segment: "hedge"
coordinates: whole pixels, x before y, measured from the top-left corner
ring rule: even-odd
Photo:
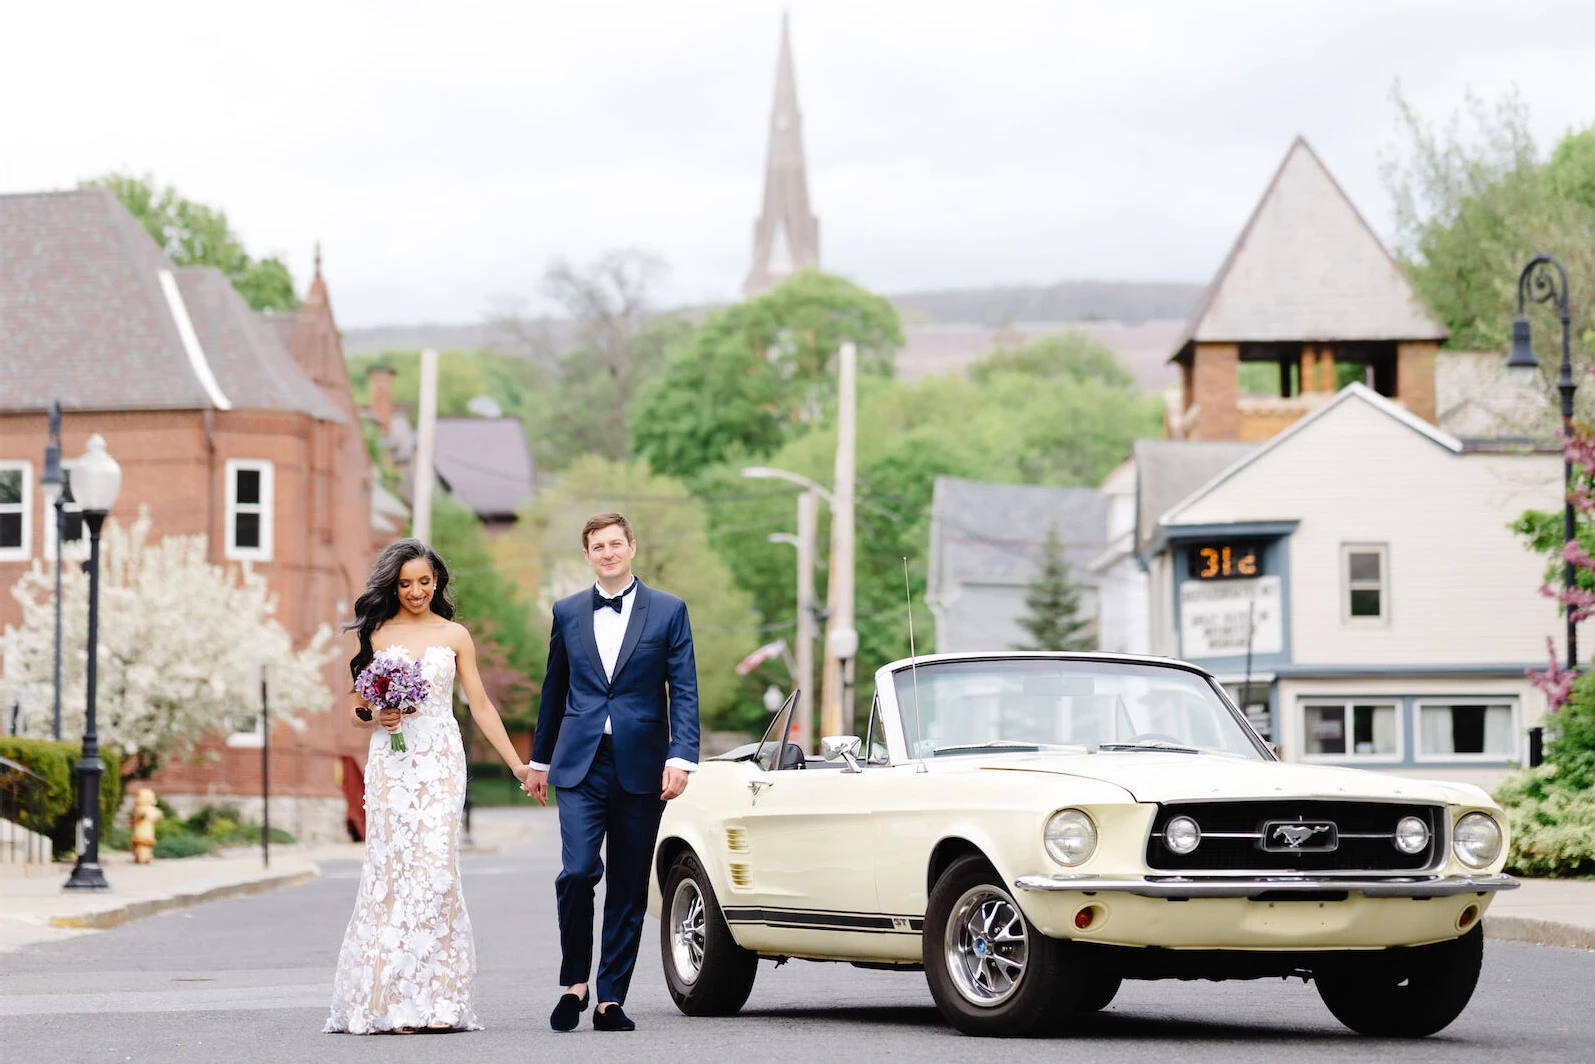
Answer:
[[[70,852],[75,845],[77,810],[76,785],[76,767],[81,755],[81,743],[0,735],[0,756],[21,764],[44,780],[44,791],[38,824],[24,814],[22,821],[29,828],[51,836],[57,852]],[[102,747],[99,755],[106,766],[101,778],[101,801],[102,827],[113,823],[122,800],[121,757],[115,750]]]

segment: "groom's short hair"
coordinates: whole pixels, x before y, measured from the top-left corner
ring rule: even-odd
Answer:
[[[597,514],[589,518],[583,526],[582,535],[582,545],[584,553],[589,548],[589,538],[592,533],[611,526],[619,526],[625,534],[628,542],[636,542],[631,526],[625,517],[619,513],[609,512]]]

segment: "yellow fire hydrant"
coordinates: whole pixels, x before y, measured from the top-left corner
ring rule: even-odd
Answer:
[[[156,796],[150,788],[141,788],[136,795],[134,809],[131,815],[132,825],[131,840],[135,863],[146,864],[152,861],[156,840],[155,825],[164,815],[157,805]]]

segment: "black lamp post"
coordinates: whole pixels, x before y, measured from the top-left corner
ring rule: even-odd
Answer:
[[[77,769],[79,780],[80,824],[84,841],[72,873],[64,888],[70,890],[101,890],[110,889],[97,858],[101,825],[100,784],[104,766],[99,756],[96,723],[96,706],[99,576],[99,547],[102,525],[120,489],[121,473],[119,466],[106,451],[104,439],[96,433],[87,440],[85,455],[74,467],[74,497],[81,506],[90,537],[90,555],[86,566],[89,576],[89,600],[86,675],[86,717],[81,756]]]
[[[1541,304],[1559,304],[1562,332],[1562,359],[1557,385],[1561,400],[1561,413],[1564,438],[1571,438],[1576,384],[1573,378],[1570,351],[1571,321],[1568,276],[1564,267],[1553,255],[1534,256],[1521,272],[1517,292],[1517,315],[1513,321],[1511,350],[1506,366],[1509,376],[1518,383],[1532,382],[1541,367],[1532,347],[1530,324],[1524,313],[1526,296]],[[1572,500],[1572,461],[1564,460],[1565,501],[1564,540],[1571,543],[1575,538],[1575,518]],[[1577,668],[1576,633],[1572,607],[1567,606],[1567,668]],[[1574,564],[1564,560],[1564,589],[1570,592],[1574,585]]]
[[[62,543],[64,528],[63,499],[64,479],[61,461],[60,409],[58,400],[52,400],[49,415],[49,436],[45,452],[44,469],[40,484],[43,495],[54,511],[55,531],[55,636],[53,686],[53,716],[52,739],[61,740],[62,605]]]

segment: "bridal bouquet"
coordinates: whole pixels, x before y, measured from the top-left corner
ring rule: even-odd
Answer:
[[[418,705],[427,695],[427,685],[419,662],[386,657],[377,657],[363,670],[355,683],[355,692],[363,698],[373,710],[397,709],[406,714],[417,712]],[[390,733],[390,749],[395,752],[408,752],[401,730]]]

